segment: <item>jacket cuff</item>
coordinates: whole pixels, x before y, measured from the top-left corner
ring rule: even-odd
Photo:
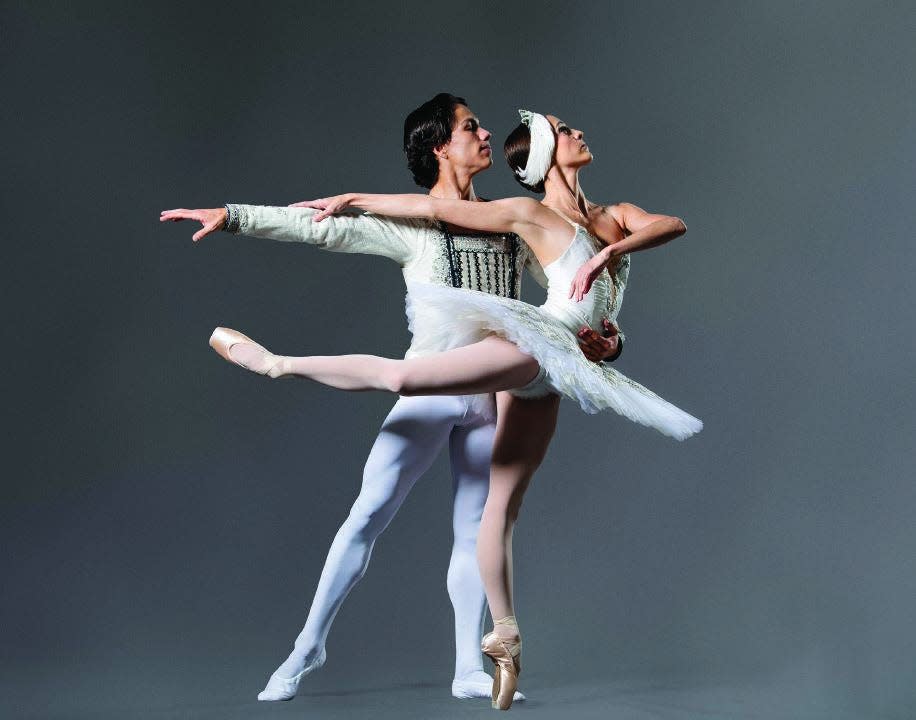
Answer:
[[[223,230],[230,233],[237,234],[241,233],[247,224],[247,213],[243,206],[234,204],[226,204],[225,207],[227,211],[227,218]]]

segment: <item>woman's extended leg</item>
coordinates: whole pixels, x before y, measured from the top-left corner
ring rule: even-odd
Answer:
[[[534,359],[503,338],[492,336],[474,344],[420,358],[392,359],[369,355],[315,356],[293,357],[274,355],[255,342],[235,331],[217,327],[210,341],[211,346],[226,359],[254,372],[275,377],[290,375],[305,377],[335,388],[352,391],[383,390],[403,395],[450,395],[487,393],[521,387],[529,382],[538,374],[539,366]]]
[[[497,395],[498,419],[491,466],[490,487],[478,534],[477,549],[479,567],[494,625],[494,631],[483,638],[483,651],[494,660],[495,668],[493,695],[494,706],[506,710],[511,704],[520,668],[521,639],[514,613],[512,573],[512,538],[514,525],[518,517],[524,494],[533,475],[542,462],[555,429],[560,397],[552,394],[541,398],[521,399],[504,392]]]

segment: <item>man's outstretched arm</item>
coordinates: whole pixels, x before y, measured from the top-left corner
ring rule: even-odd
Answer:
[[[349,214],[336,216],[320,223],[311,222],[315,211],[309,209],[236,204],[229,204],[222,208],[188,210],[182,209],[163,211],[160,216],[161,222],[189,220],[198,221],[203,226],[192,236],[195,243],[212,233],[222,230],[233,233],[284,241],[305,242],[320,248],[338,252],[372,254],[387,257],[403,266],[410,261],[417,249],[416,237],[418,225],[416,220],[383,217],[367,214]]]

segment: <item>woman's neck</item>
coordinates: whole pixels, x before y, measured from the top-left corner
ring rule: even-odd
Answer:
[[[541,203],[567,215],[580,215],[588,219],[589,202],[585,196],[578,179],[578,168],[567,168],[563,169],[553,166],[549,171],[545,180],[545,196]]]

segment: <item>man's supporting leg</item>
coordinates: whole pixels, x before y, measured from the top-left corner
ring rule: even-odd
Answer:
[[[496,423],[482,421],[473,425],[456,427],[450,439],[450,455],[453,485],[453,532],[454,542],[447,577],[448,592],[454,608],[456,649],[455,679],[461,679],[483,670],[480,642],[486,606],[486,597],[476,558],[476,546],[477,534],[488,491],[491,453]]]
[[[323,651],[328,633],[335,616],[349,592],[364,574],[376,539],[389,523],[416,481],[428,468],[446,441],[455,423],[464,413],[464,404],[460,399],[452,397],[416,397],[399,399],[383,424],[366,464],[361,491],[348,517],[339,530],[330,548],[306,622],[289,657],[276,671],[277,676],[285,678],[293,677],[318,658]]]

